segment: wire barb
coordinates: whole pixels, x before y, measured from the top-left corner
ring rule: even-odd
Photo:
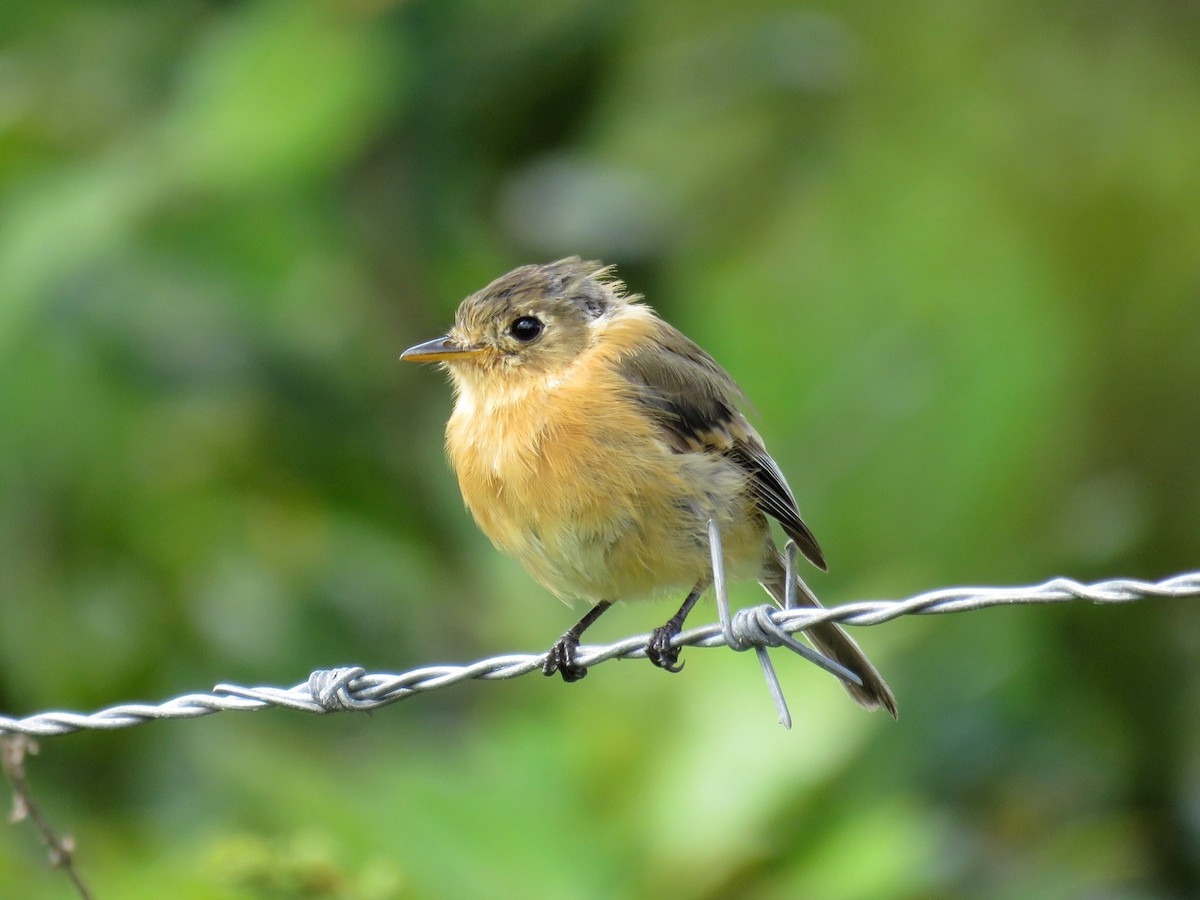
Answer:
[[[218,685],[210,694],[189,694],[157,704],[124,704],[92,713],[46,712],[22,718],[0,716],[0,734],[22,734],[34,737],[47,737],[91,729],[107,730],[130,727],[154,720],[192,718],[224,711],[246,711],[278,706],[311,713],[370,710],[466,680],[504,680],[540,671],[545,653],[497,656],[467,665],[428,666],[400,674],[370,673],[351,667],[317,671],[293,688]],[[990,607],[1086,601],[1102,605],[1152,599],[1200,598],[1200,573],[1194,571],[1155,582],[1124,579],[1088,584],[1060,577],[1032,587],[965,587],[934,590],[902,600],[864,600],[828,608],[754,608],[742,612],[788,636],[828,621],[853,626],[875,626],[904,616],[966,612]],[[578,663],[588,668],[613,658],[644,658],[649,634],[642,634],[605,646],[580,646]],[[728,646],[724,627],[719,623],[688,630],[675,639],[680,646],[715,647]],[[739,635],[734,641],[745,647],[748,635]],[[736,628],[740,615],[730,619],[731,634]]]

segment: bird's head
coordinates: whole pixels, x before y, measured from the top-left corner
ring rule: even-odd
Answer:
[[[465,299],[458,308],[454,325],[445,336],[411,347],[400,356],[406,361],[443,363],[459,387],[529,384],[531,379],[548,379],[566,370],[594,341],[600,325],[631,300],[624,295],[623,286],[602,263],[571,257],[547,264],[522,266],[510,272]]]

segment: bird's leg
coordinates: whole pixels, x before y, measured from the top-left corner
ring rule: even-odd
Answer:
[[[576,653],[583,632],[595,622],[613,603],[608,600],[601,600],[586,613],[577,624],[568,630],[548,651],[542,667],[543,675],[550,676],[558,672],[566,683],[576,682],[586,676],[587,669],[576,662]]]
[[[697,583],[676,614],[663,625],[653,631],[647,646],[646,654],[653,664],[670,672],[679,672],[683,666],[678,661],[680,650],[671,646],[672,639],[681,632],[683,623],[703,592],[710,584],[714,585],[722,625],[728,638],[731,632],[729,621],[728,599],[726,593],[723,549],[719,530],[715,518],[708,521],[708,533],[712,566],[711,575],[703,578]]]
[[[676,614],[665,623],[653,631],[648,642],[646,652],[647,657],[653,664],[670,672],[678,672],[683,669],[683,664],[678,662],[680,648],[671,646],[672,639],[680,633],[684,622],[708,584],[706,579],[698,583],[689,594]]]

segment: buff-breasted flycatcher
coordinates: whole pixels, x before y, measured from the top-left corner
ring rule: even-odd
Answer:
[[[595,605],[550,650],[543,670],[572,682],[587,672],[574,660],[580,636],[615,601],[691,589],[679,613],[654,632],[646,655],[659,667],[676,671],[679,650],[670,646],[695,602],[712,581],[708,526],[715,520],[730,576],[756,579],[781,604],[785,594],[786,568],[769,532],[768,517],[775,519],[813,565],[826,569],[823,552],[801,517],[783,474],[739,408],[742,395],[732,378],[701,348],[655,314],[602,264],[573,257],[548,264],[522,266],[462,301],[449,334],[405,350],[402,360],[441,362],[453,380],[457,399],[446,429],[446,447],[466,503],[478,524],[498,548],[515,556],[535,579],[559,596],[584,598]],[[862,685],[845,684],[861,705],[897,713],[892,691],[855,643],[836,623],[811,628],[807,635],[822,653],[859,675]],[[802,589],[799,601],[816,606],[816,599]]]

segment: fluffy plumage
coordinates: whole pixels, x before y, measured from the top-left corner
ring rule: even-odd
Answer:
[[[469,510],[496,546],[518,558],[532,576],[561,597],[581,597],[601,605],[556,645],[561,655],[546,667],[573,681],[573,640],[610,602],[705,587],[712,576],[706,523],[717,520],[730,576],[756,579],[781,601],[786,573],[766,520],[773,517],[815,566],[826,568],[822,550],[802,519],[785,477],[740,409],[743,397],[734,380],[702,349],[626,291],[609,267],[573,257],[552,263],[517,268],[463,301],[448,336],[407,350],[403,358],[444,363],[458,395],[446,432],[447,450]],[[832,624],[812,629],[808,635],[822,652],[859,674],[864,685],[846,687],[867,708],[882,706],[895,715],[895,700],[879,674],[841,628]],[[678,652],[665,649],[691,605],[686,602],[651,658],[672,669]],[[817,604],[802,592],[801,602]]]

